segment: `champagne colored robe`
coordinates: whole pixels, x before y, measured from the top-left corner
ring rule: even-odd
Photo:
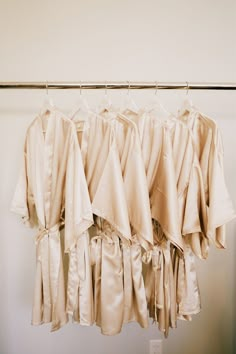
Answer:
[[[138,321],[142,327],[148,327],[147,307],[142,272],[141,249],[140,242],[144,247],[148,247],[152,242],[151,217],[148,196],[145,174],[137,129],[135,125],[124,116],[113,112],[104,111],[101,113],[106,121],[113,127],[118,148],[125,192],[126,204],[127,202],[129,219],[132,229],[132,239],[128,243],[122,237],[118,250],[115,254],[121,255],[122,261],[122,279],[124,286],[124,302],[122,312],[122,322]],[[108,239],[110,229],[106,226],[106,239]],[[111,327],[114,327],[114,319],[112,321]],[[113,231],[112,238],[114,240],[115,234]],[[113,299],[117,298],[117,293]]]
[[[88,324],[95,320],[96,324],[100,326],[103,334],[112,335],[121,332],[124,302],[123,279],[122,252],[120,248],[120,239],[127,240],[131,239],[131,234],[123,182],[119,158],[113,128],[107,120],[96,114],[91,114],[86,121],[82,132],[82,136],[79,136],[84,164],[87,182],[92,203],[93,213],[96,215],[95,220],[95,235],[91,240],[90,258],[92,259],[93,275],[94,319],[91,315]],[[90,273],[90,265],[86,264],[87,273]],[[77,303],[82,300],[81,291]],[[92,307],[92,302],[90,302],[90,310]],[[79,116],[76,121],[79,123]],[[73,277],[73,268],[71,273]]]
[[[140,136],[143,157],[150,200],[150,205],[152,209],[154,246],[143,254],[143,262],[147,264],[147,268],[145,281],[146,293],[150,317],[159,323],[159,329],[168,335],[169,321],[171,321],[171,326],[175,325],[176,313],[175,309],[176,307],[174,282],[170,250],[170,241],[182,250],[183,245],[178,214],[178,198],[175,178],[171,138],[168,127],[154,121],[148,112],[141,112],[138,114],[129,115],[137,124]],[[163,235],[162,228],[165,229],[169,240]]]
[[[194,259],[189,246],[186,242],[187,240],[183,237],[183,253],[178,250],[174,244],[170,246],[166,241],[158,222],[154,223],[154,235],[157,243],[149,254],[144,255],[144,261],[149,263],[146,278],[146,287],[150,314],[155,320],[159,322],[159,327],[167,336],[169,325],[176,328],[177,313],[181,316],[185,314],[190,314],[199,312],[200,308],[200,299],[195,267],[194,266]],[[171,140],[174,169],[174,179],[171,180],[177,186],[178,216],[182,234],[201,230],[199,215],[199,201],[201,189],[201,173],[198,162],[194,153],[192,140],[189,132],[183,124],[176,120],[168,121],[160,120],[155,116],[155,112],[146,112],[139,119],[138,124],[141,137],[144,160],[146,164],[147,176],[150,176],[150,158],[153,146],[151,142],[158,140],[161,144],[161,132],[165,125]]]
[[[236,215],[225,182],[223,164],[223,146],[221,136],[216,123],[214,120],[199,112],[196,108],[192,107],[191,109],[185,109],[179,113],[179,119],[186,123],[189,128],[192,132],[194,138],[195,148],[199,160],[203,178],[204,191],[205,197],[205,207],[207,210],[207,217],[204,221],[203,234],[202,238],[207,237],[211,243],[215,244],[219,248],[226,248],[225,229],[225,224],[233,219]],[[208,250],[206,250],[201,257],[207,258]]]
[[[129,218],[132,230],[132,237],[131,244],[122,243],[123,253],[124,277],[124,289],[125,295],[124,314],[123,319],[124,323],[133,321],[137,321],[144,328],[148,328],[148,319],[147,304],[142,269],[142,256],[141,245],[146,250],[151,248],[153,243],[153,238],[148,188],[141,148],[138,130],[136,124],[129,118],[132,112],[127,111],[122,114],[117,114],[113,119],[117,140],[126,194],[126,198],[129,212]]]
[[[78,237],[93,224],[92,211],[82,161],[75,128],[72,122],[56,109],[52,107],[51,111],[42,112],[36,117],[27,130],[24,148],[24,164],[18,182],[11,209],[21,215],[23,222],[29,226],[37,226],[36,245],[37,256],[35,286],[33,306],[32,324],[38,324],[52,322],[52,330],[57,330],[68,321],[65,309],[65,292],[61,249],[60,228],[64,223],[65,231],[65,252],[69,252],[73,249]]]
[[[192,241],[191,237],[193,233],[201,233],[201,221],[207,210],[202,210],[201,205],[201,199],[203,195],[203,183],[201,171],[195,149],[193,139],[191,133],[185,124],[178,120],[174,119],[171,123],[171,131],[175,170],[179,204],[179,213],[184,244],[184,252],[180,253],[174,246],[171,250],[176,291],[176,298],[178,318],[191,320],[190,316],[199,312],[201,307],[200,302],[200,293],[197,278],[194,255],[191,248]],[[185,236],[190,234],[190,238]],[[199,252],[198,256],[202,255]]]

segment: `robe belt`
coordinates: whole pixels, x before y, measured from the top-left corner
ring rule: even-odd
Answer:
[[[58,292],[59,282],[59,278],[61,259],[61,247],[60,234],[59,230],[63,222],[60,222],[50,227],[47,228],[42,225],[39,226],[39,231],[36,236],[37,261],[41,263],[42,277],[43,301],[43,321],[48,322],[52,320],[52,326],[57,322],[56,313],[56,305]]]
[[[143,263],[148,264],[152,261],[152,265],[154,270],[157,270],[161,268],[161,260],[162,250],[160,246],[152,246],[154,247],[150,250],[144,252],[142,258]]]
[[[120,243],[116,241],[119,239],[118,238],[116,231],[107,226],[103,229],[98,229],[97,231],[97,235],[93,236],[91,240],[91,250],[97,249],[96,250],[96,252],[91,252],[91,264],[93,265],[96,263],[96,259],[98,255],[98,250],[97,241],[100,240],[104,240],[109,243],[111,244],[115,244],[115,250],[113,256],[113,257],[117,256],[118,253],[120,248]],[[123,248],[129,248],[134,244],[140,245],[140,241],[139,243],[136,233],[132,236],[132,240],[130,240],[122,239],[122,242],[121,242]],[[114,238],[115,236],[116,240],[115,242]]]
[[[152,270],[150,270],[154,272],[154,283],[145,284],[149,289],[149,292],[152,292],[150,288],[154,288],[154,312],[155,316],[154,318],[155,322],[158,322],[157,313],[157,309],[163,310],[165,311],[169,311],[169,307],[165,302],[165,298],[169,298],[169,288],[168,290],[169,282],[168,269],[171,264],[170,250],[167,246],[167,241],[158,246],[153,246],[152,250],[144,252],[142,257],[142,261],[146,264],[152,263]]]
[[[36,235],[35,240],[36,244],[38,244],[44,236],[54,233],[59,231],[60,227],[65,224],[64,220],[61,220],[61,221],[57,223],[51,227],[46,227],[41,224],[39,225],[39,229],[37,234]]]
[[[114,244],[115,246],[114,252],[112,256],[112,257],[116,257],[119,251],[120,247],[120,246],[119,242],[118,242],[113,239],[114,235],[116,238],[118,237],[116,232],[112,230],[106,228],[105,230],[98,229],[97,232],[97,233],[91,240],[91,265],[95,265],[100,256],[99,253],[98,241],[100,242],[103,240],[110,244]]]

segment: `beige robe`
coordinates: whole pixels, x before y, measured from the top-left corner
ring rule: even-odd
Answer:
[[[223,146],[221,136],[216,123],[208,117],[202,114],[197,109],[193,108],[184,110],[179,115],[179,119],[185,122],[192,132],[194,138],[195,148],[200,163],[203,179],[205,203],[205,207],[207,210],[207,216],[203,226],[203,234],[202,238],[207,237],[211,243],[215,244],[219,248],[226,248],[225,231],[225,224],[234,218],[236,215],[225,183],[223,165]],[[207,257],[208,252],[207,251],[203,254],[203,258]]]
[[[65,253],[73,250],[78,238],[93,222],[92,211],[79,147],[75,128],[72,122],[56,109],[52,108],[51,110],[38,115],[28,128],[26,135],[24,153],[24,163],[13,200],[11,210],[21,215],[23,222],[30,226],[38,225],[36,240],[37,259],[32,321],[33,325],[52,322],[52,330],[58,329],[68,321],[65,306],[65,291],[61,249],[60,228],[64,223],[65,231]]]
[[[111,258],[114,253],[113,248],[118,247],[119,252],[115,252],[117,261],[119,255],[122,260],[122,275],[123,303],[119,310],[123,317],[116,316],[116,321],[110,317],[110,326],[113,332],[111,334],[118,333],[121,329],[123,322],[138,321],[142,327],[148,327],[147,307],[142,273],[141,248],[140,241],[146,248],[152,240],[152,232],[150,232],[150,211],[148,199],[148,194],[145,195],[147,188],[141,152],[138,140],[138,133],[134,124],[124,117],[117,114],[112,114],[103,110],[102,114],[104,118],[114,129],[122,172],[125,195],[128,211],[129,221],[132,228],[132,238],[129,243],[123,238],[120,239],[120,244],[114,243],[115,233],[106,226],[104,230],[104,224],[99,231],[100,235],[105,232],[105,238],[102,242],[110,248]],[[119,303],[118,299],[121,299],[121,292],[117,291],[114,295],[113,304],[113,310]],[[108,283],[109,276],[107,275],[105,279],[101,278],[101,286]],[[101,256],[102,264],[108,260],[107,256],[108,252]],[[113,278],[117,276],[114,266],[114,258],[113,260]],[[113,241],[107,242],[109,236],[110,231]],[[104,302],[104,309],[108,306]],[[116,285],[120,284],[117,278]],[[135,177],[136,183],[132,183]],[[102,290],[105,292],[105,285]],[[121,322],[117,323],[118,318]],[[140,216],[139,220],[137,216]]]
[[[155,322],[159,322],[159,328],[167,337],[169,325],[175,326],[176,314],[175,308],[176,308],[174,281],[170,250],[170,242],[172,242],[182,250],[183,246],[179,220],[178,215],[178,206],[177,191],[174,170],[173,156],[170,135],[168,128],[164,124],[159,124],[152,119],[148,112],[141,112],[137,115],[129,115],[136,123],[138,127],[140,138],[143,158],[150,199],[150,205],[152,209],[154,246],[143,254],[143,262],[147,264],[145,283],[149,314]],[[167,240],[163,233],[162,228],[165,229],[170,241]]]
[[[189,130],[183,122],[177,120],[173,120],[171,130],[172,141],[175,169],[177,187],[178,191],[179,213],[184,244],[184,252],[180,253],[174,246],[171,250],[176,291],[176,298],[178,318],[189,319],[191,314],[195,314],[199,312],[201,307],[200,300],[200,292],[197,279],[194,256],[190,244],[193,244],[191,237],[192,233],[200,234],[202,227],[201,221],[205,216],[206,210],[201,208],[201,199],[203,195],[203,181],[198,159],[196,153],[192,136]],[[199,258],[202,253],[197,253]],[[202,242],[199,238],[198,243]],[[185,235],[189,235],[187,238]]]
[[[195,153],[193,142],[191,135],[187,128],[179,121],[172,119],[167,122],[171,136],[175,176],[177,189],[178,201],[178,216],[181,228],[181,234],[186,235],[190,233],[201,232],[201,227],[202,211],[200,207],[200,203],[203,189],[201,172],[197,157]],[[178,250],[174,244],[170,249],[172,263],[169,269],[170,275],[169,279],[173,281],[172,273],[173,271],[175,292],[174,303],[170,301],[170,326],[176,327],[177,314],[179,318],[190,319],[190,315],[200,312],[200,293],[197,280],[197,276],[194,261],[194,256],[189,245],[189,240],[183,235],[183,253]],[[166,327],[165,334],[168,334],[168,319],[166,315]],[[170,281],[170,294],[173,286]],[[166,310],[168,311],[167,305]]]
[[[95,114],[91,114],[85,123],[81,133],[77,133],[80,142],[86,177],[92,204],[93,212],[96,216],[95,221],[95,228],[91,241],[90,258],[92,258],[93,278],[93,302],[87,303],[87,313],[91,313],[90,309],[94,306],[93,311],[93,317],[88,318],[88,323],[96,322],[101,328],[102,333],[108,335],[112,335],[120,332],[122,325],[123,301],[124,297],[123,282],[123,267],[121,267],[122,253],[119,238],[126,242],[131,238],[131,234],[123,180],[117,147],[113,128],[107,120],[100,116]],[[72,306],[67,305],[72,311],[78,313],[80,306],[74,307],[75,301],[72,301]],[[90,273],[91,265],[85,264],[89,279],[91,279]],[[82,301],[81,290],[77,295],[77,303]],[[112,281],[116,286],[112,291],[110,285]],[[92,299],[90,286],[90,290],[86,297]],[[71,275],[70,279],[73,279],[73,268],[72,266]],[[79,116],[74,120],[79,124]],[[111,290],[114,296],[109,295]]]
[[[117,114],[113,119],[113,123],[115,127],[116,137],[119,151],[128,207],[129,213],[129,218],[132,229],[132,239],[130,245],[122,243],[123,253],[124,277],[124,290],[125,294],[124,301],[124,314],[123,319],[124,323],[133,321],[137,321],[144,328],[148,327],[148,318],[146,297],[142,269],[142,255],[141,246],[148,251],[153,243],[153,238],[148,188],[141,148],[138,130],[135,123],[130,118],[131,112],[126,111],[122,114]]]
[[[188,314],[200,312],[200,299],[198,286],[194,264],[194,259],[190,247],[187,246],[185,238],[182,239],[183,253],[177,250],[176,246],[173,241],[171,247],[166,241],[161,226],[157,222],[154,232],[156,244],[150,254],[145,254],[143,258],[145,263],[150,263],[147,270],[146,285],[150,316],[159,322],[159,328],[168,336],[168,326],[176,327],[177,314],[181,316],[186,313]],[[150,159],[152,152],[153,146],[159,142],[159,153],[161,154],[162,132],[164,128],[171,142],[172,158],[172,162],[174,166],[174,172],[172,175],[172,183],[177,187],[177,205],[176,209],[177,213],[175,216],[178,220],[181,234],[200,231],[201,229],[199,213],[199,201],[201,190],[201,177],[199,165],[194,152],[192,140],[188,129],[182,124],[176,120],[170,121],[161,120],[156,117],[155,112],[144,112],[138,122],[142,143],[142,149],[148,178],[150,187],[153,176],[150,166],[152,166],[152,159]],[[161,265],[157,268],[158,258]],[[176,257],[173,260],[173,250]],[[190,307],[189,298],[192,302]],[[154,151],[158,151],[157,147]]]

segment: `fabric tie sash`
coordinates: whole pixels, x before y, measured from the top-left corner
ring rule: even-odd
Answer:
[[[35,284],[35,293],[33,309],[33,319],[42,319],[36,322],[42,322],[47,323],[52,321],[52,331],[58,329],[60,321],[57,315],[57,301],[59,289],[59,284],[64,280],[62,276],[63,271],[62,266],[61,252],[60,227],[64,222],[60,222],[51,227],[47,228],[41,225],[40,224],[39,230],[35,238],[37,259],[37,269],[36,271],[41,273],[40,282]],[[42,290],[42,296],[41,298],[37,295],[39,286]]]

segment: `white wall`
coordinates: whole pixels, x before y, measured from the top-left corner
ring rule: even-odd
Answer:
[[[236,81],[236,48],[235,43],[236,27],[236,0],[206,0],[190,1],[150,0],[142,1],[74,0],[60,1],[0,0],[0,80],[24,81],[39,80],[90,80],[211,81]],[[43,91],[2,91],[0,93],[0,222],[1,226],[0,253],[1,300],[0,305],[0,354],[87,354],[148,354],[148,340],[161,337],[154,325],[144,331],[135,324],[125,325],[122,334],[115,337],[103,337],[97,327],[87,328],[69,324],[57,333],[49,334],[49,326],[32,327],[30,323],[35,261],[34,232],[25,228],[17,217],[8,211],[18,174],[25,130],[38,111],[45,95]],[[225,252],[212,250],[208,261],[198,262],[198,267],[202,298],[202,310],[191,323],[179,322],[177,329],[171,331],[169,338],[164,341],[164,354],[232,354],[235,329],[235,308],[236,286],[235,282],[236,222],[231,222],[228,228],[228,248]],[[235,136],[236,130],[236,92],[189,92],[195,104],[203,111],[217,120],[223,135],[225,150],[225,170],[228,188],[236,206],[235,178],[236,174]],[[69,91],[49,92],[59,107],[67,113],[73,106],[79,93]],[[171,109],[176,108],[186,93],[160,92],[161,100]],[[137,102],[147,102],[153,92],[133,93]],[[89,91],[87,95],[88,101],[95,103],[102,97],[102,93]],[[115,101],[120,99],[120,92],[111,92],[111,96]]]

